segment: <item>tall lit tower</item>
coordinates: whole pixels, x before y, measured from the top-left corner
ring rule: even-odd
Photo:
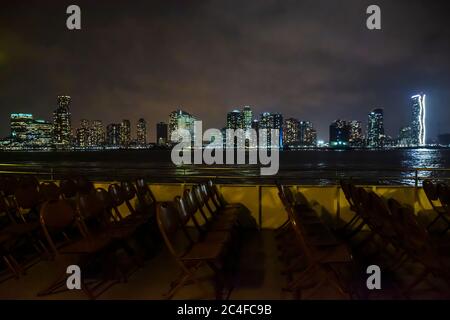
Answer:
[[[245,106],[243,109],[242,113],[243,129],[248,130],[249,128],[250,130],[252,126],[253,114],[251,109],[249,106]]]
[[[413,145],[425,145],[426,143],[426,95],[424,94],[419,94],[411,97],[412,101],[412,122],[411,126],[412,142]]]
[[[367,143],[369,147],[374,148],[378,148],[383,146],[384,139],[385,135],[384,128],[384,112],[382,108],[378,108],[373,110],[369,113],[368,120]]]
[[[58,96],[57,101],[57,108],[53,114],[53,140],[54,144],[57,149],[66,149],[70,147],[71,139],[71,116],[69,107],[70,107],[71,100],[70,96]]]
[[[189,114],[189,113],[179,109],[170,113],[169,120],[169,133],[168,131],[169,137],[169,141],[172,141],[172,133],[177,130],[180,129],[185,129],[189,131],[191,135],[192,139],[194,139],[194,123],[196,119],[193,115]]]
[[[137,125],[137,141],[138,145],[143,146],[145,146],[147,143],[147,125],[145,119],[142,118],[138,120]]]
[[[129,145],[131,141],[131,124],[129,120],[125,119],[124,119],[121,124],[120,127],[120,142],[121,146],[127,148]]]

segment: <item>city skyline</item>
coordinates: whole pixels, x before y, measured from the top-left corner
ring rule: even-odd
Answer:
[[[133,2],[132,6],[120,1],[108,2],[108,10],[104,10],[106,2],[78,1],[83,13],[83,28],[78,31],[68,31],[65,25],[67,1],[43,1],[22,4],[8,3],[0,13],[1,35],[4,40],[0,45],[0,124],[0,136],[6,136],[8,130],[7,119],[12,112],[26,112],[43,119],[53,110],[55,94],[70,94],[73,99],[73,122],[78,123],[82,118],[102,119],[106,124],[128,119],[145,118],[152,128],[178,105],[201,118],[208,127],[220,127],[223,123],[223,111],[251,104],[256,115],[268,111],[313,122],[320,140],[328,140],[328,125],[338,118],[367,120],[367,111],[379,106],[384,108],[386,133],[395,137],[400,123],[407,125],[410,114],[410,97],[422,91],[427,93],[429,131],[426,135],[433,137],[450,131],[449,87],[450,49],[448,42],[449,26],[446,21],[444,1],[435,1],[431,7],[419,1],[381,1],[383,28],[379,31],[368,31],[365,25],[367,2],[350,0],[340,4],[327,1],[286,1],[204,2],[188,3],[176,1]],[[155,142],[155,130],[151,129],[149,139]],[[407,4],[408,15],[403,14]]]
[[[10,118],[10,132],[9,136],[1,140],[1,146],[6,150],[29,149],[67,149],[71,148],[84,149],[97,149],[106,147],[135,148],[146,148],[152,144],[161,146],[168,143],[173,132],[178,129],[187,129],[193,137],[194,131],[194,122],[202,120],[184,110],[178,109],[170,113],[168,122],[160,121],[155,125],[156,133],[156,141],[148,141],[148,132],[150,128],[144,118],[139,118],[135,125],[134,136],[130,119],[122,119],[121,123],[114,123],[104,124],[102,120],[91,120],[83,118],[78,126],[72,124],[71,101],[71,95],[57,96],[57,106],[53,113],[53,122],[37,119],[32,114],[24,113],[11,113]],[[279,146],[286,148],[311,147],[352,148],[415,147],[426,146],[426,134],[427,130],[426,117],[427,110],[426,103],[426,95],[422,93],[411,97],[411,114],[409,125],[399,127],[397,136],[391,136],[385,133],[385,125],[384,108],[375,108],[368,113],[366,130],[363,129],[363,122],[357,119],[349,120],[338,119],[332,122],[329,127],[329,138],[326,143],[322,140],[318,140],[317,132],[312,122],[291,117],[286,117],[277,112],[265,112],[255,115],[251,106],[247,106],[227,112],[225,125],[220,130],[230,129],[235,130],[240,129],[244,130],[246,139],[250,138],[249,130],[268,129],[279,129]],[[267,144],[271,145],[269,136]]]

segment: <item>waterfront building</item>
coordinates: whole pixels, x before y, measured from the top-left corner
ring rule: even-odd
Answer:
[[[407,147],[412,145],[412,130],[410,126],[405,126],[407,127],[402,127],[399,131],[398,142],[397,140],[397,145],[403,147]]]
[[[101,120],[94,120],[92,123],[90,137],[90,145],[95,148],[102,148],[105,143],[105,129],[103,124]]]
[[[70,108],[71,100],[71,96],[58,96],[57,101],[57,107],[53,114],[53,143],[57,149],[66,149],[70,148],[72,139],[71,118]]]
[[[120,143],[121,147],[126,148],[128,148],[131,142],[131,124],[129,120],[124,119],[121,124],[120,127]]]
[[[349,146],[350,134],[350,127],[348,123],[346,121],[342,120],[336,120],[330,125],[329,132],[329,146],[335,148],[344,148]]]
[[[299,143],[300,120],[293,118],[289,118],[284,120],[283,129],[284,134],[283,135],[283,145],[286,146],[298,145]]]
[[[383,147],[384,140],[385,136],[384,125],[384,113],[382,108],[378,108],[373,110],[369,114],[368,119],[367,142],[368,147],[373,148],[378,148]]]
[[[268,129],[267,136],[267,146],[269,147],[272,145],[271,140],[270,131],[271,129],[275,129],[279,130],[279,147],[283,147],[283,132],[282,128],[283,124],[283,118],[281,114],[277,113],[276,113],[265,112],[260,115],[259,128],[260,129]]]
[[[170,141],[177,142],[172,140],[172,133],[178,129],[185,129],[189,131],[191,135],[192,139],[194,139],[194,127],[195,117],[190,114],[189,113],[182,110],[176,110],[171,113],[169,117],[169,137]]]
[[[166,145],[168,141],[168,124],[164,122],[158,122],[156,126],[156,137],[157,137],[156,141],[158,145]]]
[[[227,117],[227,129],[232,129],[234,130],[241,129],[245,128],[243,126],[244,122],[243,119],[243,115],[240,110],[234,110],[230,112],[228,112]]]
[[[301,146],[312,147],[318,146],[317,145],[317,133],[313,126],[312,122],[308,121],[301,121],[299,125],[299,142]]]
[[[411,141],[412,145],[418,146],[422,146],[426,144],[426,94],[419,94],[411,97],[412,107],[412,112],[411,135]]]
[[[117,123],[113,123],[108,125],[106,130],[107,132],[107,145],[110,147],[119,147],[121,139],[120,138],[121,125]]]
[[[142,118],[138,120],[137,125],[136,131],[137,133],[137,144],[140,146],[145,146],[147,143],[147,125],[145,119]]]
[[[91,144],[91,134],[90,129],[91,131],[89,120],[83,118],[80,122],[80,127],[76,129],[76,143],[77,147],[82,148],[88,148]]]
[[[247,130],[252,128],[253,113],[250,107],[251,106],[246,106],[243,108],[242,115],[242,122],[243,122],[242,126],[244,130]]]
[[[350,146],[355,147],[360,147],[364,146],[364,138],[362,126],[362,122],[357,120],[353,120],[349,122],[350,133],[349,138],[349,142]]]

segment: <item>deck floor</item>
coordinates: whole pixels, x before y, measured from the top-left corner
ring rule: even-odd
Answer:
[[[246,299],[266,300],[271,299],[293,299],[292,295],[281,290],[287,279],[281,275],[281,264],[279,260],[273,231],[269,230],[249,232],[245,235],[239,261],[239,267],[229,299],[235,300]],[[146,261],[143,267],[139,269],[131,275],[126,283],[116,283],[96,299],[131,299],[135,300],[162,299],[169,287],[169,283],[179,274],[179,268],[166,249],[162,248],[154,257]],[[27,274],[19,279],[11,279],[0,283],[0,299],[87,299],[86,295],[80,290],[67,291],[42,297],[37,297],[37,292],[45,287],[54,279],[55,269],[54,262],[41,260],[27,270]],[[202,289],[196,284],[185,285],[173,299],[214,299],[214,291],[211,279],[211,274],[206,267],[199,274]],[[379,299],[389,299],[396,298],[396,293],[387,285],[382,291],[371,294],[368,298]],[[324,291],[316,292],[312,299],[334,299],[339,297],[331,290],[325,287]],[[438,298],[425,284],[425,288],[418,290],[419,294],[418,298]],[[365,280],[361,279],[361,286],[365,285]],[[389,283],[389,279],[383,279],[385,283]]]

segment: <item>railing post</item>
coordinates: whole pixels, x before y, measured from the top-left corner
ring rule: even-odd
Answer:
[[[418,185],[418,169],[415,169],[415,186],[417,189]]]

